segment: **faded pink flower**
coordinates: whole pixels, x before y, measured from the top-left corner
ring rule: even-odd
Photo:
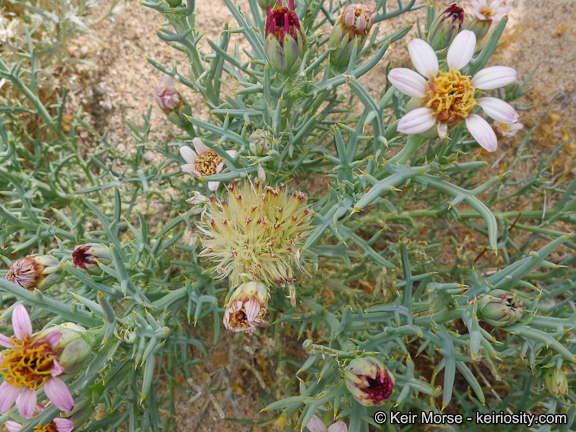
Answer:
[[[42,427],[36,429],[36,432],[71,432],[74,428],[74,423],[70,420],[63,418],[56,418],[48,424]],[[13,421],[7,421],[5,425],[9,432],[17,432],[25,426]],[[45,409],[42,405],[37,405],[38,410],[41,412]]]
[[[489,67],[480,71],[473,77],[461,74],[460,70],[467,66],[475,52],[476,36],[472,31],[464,30],[456,36],[447,53],[447,64],[450,70],[446,72],[440,71],[438,59],[432,47],[422,39],[413,39],[408,45],[410,56],[417,72],[404,68],[393,68],[389,74],[389,80],[399,91],[413,98],[410,104],[419,107],[409,112],[400,119],[397,130],[403,133],[414,135],[419,134],[437,134],[443,139],[447,137],[448,129],[464,120],[468,130],[480,146],[491,152],[497,149],[498,144],[496,135],[488,122],[473,112],[474,106],[479,105],[487,115],[497,121],[508,124],[517,123],[518,115],[513,107],[501,100],[493,97],[476,98],[476,90],[491,90],[503,87],[517,80],[517,73],[513,68],[502,66]]]
[[[181,96],[174,86],[174,79],[170,76],[165,73],[162,79],[163,86],[154,88],[154,95],[155,99],[160,107],[166,114],[170,114],[172,112],[176,110],[183,105],[183,101]]]
[[[207,147],[200,138],[193,138],[193,144],[196,151],[187,146],[183,146],[179,149],[181,155],[187,163],[181,166],[182,171],[193,175],[201,179],[205,176],[219,174],[224,168],[225,164],[222,158],[215,152]],[[208,181],[208,187],[212,192],[218,189],[220,182],[216,181]],[[236,157],[237,153],[234,149],[226,152],[232,157]]]
[[[58,362],[55,350],[62,336],[60,332],[53,332],[44,336],[32,336],[32,324],[26,308],[21,305],[17,305],[13,312],[12,321],[14,336],[10,337],[0,334],[0,345],[8,349],[0,352],[0,373],[5,378],[0,387],[0,414],[6,413],[16,401],[19,407],[19,412],[22,417],[31,418],[35,411],[37,400],[37,391],[43,387],[46,395],[61,411],[70,411],[74,406],[74,401],[67,386],[58,376],[64,374],[64,367]]]
[[[314,415],[311,419],[306,426],[310,432],[348,432],[348,428],[346,424],[342,421],[337,422],[332,424],[331,426],[327,427],[317,415]]]
[[[484,21],[492,20],[490,21],[496,22],[500,21],[502,17],[510,11],[511,7],[500,7],[501,1],[495,0],[491,2],[489,6],[487,6],[487,0],[472,0],[470,3],[472,7],[471,13],[479,20]]]
[[[47,288],[60,280],[59,269],[59,260],[53,256],[39,255],[32,255],[24,257],[12,262],[5,277],[5,279],[27,290],[39,289],[43,289]]]
[[[261,325],[263,317],[266,311],[268,296],[268,289],[263,283],[257,282],[248,282],[238,286],[227,304],[223,322],[226,328],[234,332],[238,332],[242,331],[249,334],[254,332],[257,327]]]

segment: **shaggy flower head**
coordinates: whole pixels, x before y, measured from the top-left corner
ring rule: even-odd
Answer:
[[[495,0],[491,2],[489,6],[487,4],[487,0],[472,0],[470,3],[472,7],[472,14],[479,20],[484,21],[488,21],[497,22],[501,20],[503,16],[509,12],[511,8],[509,7],[500,7],[501,1]]]
[[[322,421],[317,415],[313,415],[311,419],[306,426],[310,432],[348,432],[347,425],[342,421],[337,422],[328,427]]]
[[[521,123],[517,123],[509,124],[498,122],[494,122],[493,126],[496,131],[501,135],[506,137],[510,137],[515,136],[517,132],[523,129],[524,125]]]
[[[344,68],[348,65],[355,42],[358,44],[357,51],[358,55],[363,47],[367,39],[374,21],[374,17],[373,12],[377,4],[373,1],[366,4],[357,3],[348,5],[331,31],[329,43],[331,53],[330,62],[338,68]]]
[[[225,165],[222,158],[217,153],[210,149],[198,138],[193,138],[193,144],[196,152],[187,146],[180,147],[180,153],[187,163],[181,166],[182,171],[193,175],[201,179],[205,176],[219,174],[223,169]],[[214,181],[208,181],[208,187],[212,192],[218,189],[220,182]],[[237,151],[230,150],[226,152],[232,157],[236,157]]]
[[[267,286],[262,283],[256,282],[248,282],[241,285],[235,290],[226,306],[223,322],[226,328],[234,332],[238,332],[243,331],[250,334],[262,323],[262,319],[266,311],[266,307],[269,295]]]
[[[90,271],[100,271],[99,262],[107,264],[112,261],[112,251],[107,246],[99,244],[86,244],[77,247],[72,253],[73,263],[75,266],[83,270]]]
[[[414,39],[408,45],[410,56],[418,73],[406,68],[392,69],[389,74],[389,80],[399,91],[414,98],[414,104],[420,107],[407,113],[398,123],[398,131],[409,134],[432,134],[436,132],[443,140],[447,137],[448,129],[462,121],[466,121],[466,127],[470,133],[482,147],[491,152],[495,151],[498,145],[496,135],[489,123],[473,111],[476,105],[480,106],[488,116],[501,123],[510,124],[518,122],[518,115],[512,106],[502,100],[492,97],[476,97],[476,90],[491,90],[503,87],[517,80],[517,72],[510,67],[496,66],[485,68],[472,77],[462,74],[461,69],[468,65],[475,51],[476,37],[472,31],[463,30],[454,40],[447,53],[447,61],[448,71],[440,71],[438,59],[432,47],[422,39]]]
[[[37,391],[43,387],[47,397],[62,411],[70,411],[74,406],[74,401],[69,390],[66,385],[58,376],[64,374],[64,368],[57,359],[59,354],[58,346],[62,335],[58,332],[51,332],[45,335],[32,336],[32,324],[29,316],[24,306],[18,305],[14,310],[12,317],[14,336],[8,337],[0,334],[0,345],[9,349],[3,351],[0,356],[0,374],[5,378],[0,387],[0,414],[5,413],[17,401],[20,415],[26,418],[32,417],[37,404]]]
[[[252,280],[262,282],[266,285],[291,283],[293,279],[293,269],[300,267],[300,248],[304,239],[311,230],[311,212],[306,206],[307,196],[300,192],[288,193],[282,184],[277,187],[263,186],[258,178],[252,181],[246,180],[240,187],[238,179],[227,187],[227,198],[221,202],[212,196],[206,212],[203,216],[200,228],[207,236],[203,241],[204,249],[200,254],[217,262],[217,271],[222,277],[229,276],[234,286],[242,283],[242,274],[249,274]]]
[[[12,262],[5,277],[5,279],[27,290],[39,289],[43,289],[47,288],[60,280],[60,275],[58,274],[59,266],[59,261],[56,257],[41,255],[33,255],[24,257]]]
[[[344,374],[347,388],[358,402],[365,406],[382,405],[387,398],[393,393],[395,379],[386,366],[376,359],[371,356],[366,358],[357,358],[351,361]]]

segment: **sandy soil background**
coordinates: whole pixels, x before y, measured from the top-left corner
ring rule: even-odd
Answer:
[[[83,37],[70,41],[67,47],[70,56],[94,63],[97,68],[75,64],[68,86],[72,91],[72,105],[83,107],[85,118],[101,132],[110,128],[109,142],[120,148],[129,148],[132,144],[131,132],[124,122],[142,123],[141,115],[152,104],[153,141],[160,143],[168,136],[169,123],[153,100],[153,86],[161,83],[161,74],[146,61],[146,56],[168,66],[174,60],[181,66],[186,64],[183,56],[156,37],[155,32],[164,20],[159,13],[130,0],[114,21],[101,22],[93,31],[101,45]],[[532,83],[537,87],[520,102],[535,108],[520,114],[526,129],[537,128],[526,150],[535,155],[546,155],[564,140],[574,140],[576,129],[576,75],[573,68],[576,63],[576,25],[576,10],[572,0],[508,0],[506,4],[512,6],[509,25],[504,34],[504,43],[490,63],[514,66],[524,78],[540,63]],[[269,387],[283,378],[278,371],[272,372],[269,362],[284,344],[294,357],[302,356],[300,342],[226,334],[210,355],[210,359],[194,369],[195,384],[199,387],[214,386],[222,390],[214,395],[227,418],[259,419],[262,406],[258,398]],[[178,399],[179,417],[178,431],[270,431],[272,426],[257,428],[223,421],[211,398],[201,397],[189,404],[190,395],[181,394]],[[208,1],[198,0],[198,25],[208,37],[215,38],[227,19],[233,24],[234,20],[222,1]],[[404,39],[393,46],[377,67],[360,81],[371,91],[378,94],[385,84],[385,72],[388,61],[396,68],[409,61]],[[521,137],[500,139],[500,151],[494,154],[481,156],[496,163],[503,157],[511,157]],[[380,24],[386,32],[393,31],[403,25],[426,17],[423,9]],[[561,164],[557,166],[558,172],[574,171],[576,147],[572,142],[564,150]],[[191,101],[195,116],[207,116],[201,96],[184,92],[185,96]],[[449,5],[449,1],[437,1],[440,6]],[[156,155],[150,153],[147,160],[152,161]],[[247,0],[238,2],[247,9]],[[417,36],[414,29],[409,36]]]

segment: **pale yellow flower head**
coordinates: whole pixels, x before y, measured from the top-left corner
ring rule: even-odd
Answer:
[[[300,270],[300,249],[311,229],[311,211],[306,207],[307,195],[300,192],[289,193],[281,183],[278,187],[263,186],[260,179],[246,180],[240,185],[238,179],[228,186],[224,201],[219,201],[212,195],[199,227],[206,237],[201,241],[205,248],[200,255],[207,257],[216,263],[216,270],[222,277],[229,276],[233,285],[238,286],[243,282],[241,274],[248,274],[255,281],[260,281],[269,286],[276,284],[281,285],[293,282],[293,269]]]

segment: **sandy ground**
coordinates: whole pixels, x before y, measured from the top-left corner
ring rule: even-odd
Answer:
[[[85,118],[101,132],[110,128],[109,142],[118,147],[129,148],[133,142],[126,121],[142,123],[141,115],[152,104],[153,141],[160,144],[168,135],[169,123],[153,100],[153,86],[160,84],[161,74],[146,61],[147,56],[167,66],[174,60],[181,66],[186,64],[183,55],[156,38],[155,32],[164,20],[158,12],[144,7],[134,0],[129,0],[126,8],[113,21],[100,23],[93,31],[102,44],[83,38],[71,41],[67,47],[69,55],[98,64],[97,68],[77,64],[67,85],[71,91],[71,105],[83,107]],[[537,155],[547,154],[563,140],[574,140],[576,129],[576,102],[574,65],[576,61],[576,27],[569,25],[576,21],[576,10],[569,0],[508,0],[507,4],[512,6],[509,25],[504,36],[505,43],[491,61],[492,64],[513,65],[524,78],[540,63],[533,80],[536,89],[521,101],[523,105],[534,106],[533,110],[521,113],[521,120],[527,129],[537,127],[527,150]],[[216,349],[212,349],[209,361],[194,369],[195,384],[201,387],[210,382],[221,389],[215,397],[227,418],[259,419],[262,405],[258,398],[266,389],[283,378],[271,365],[282,345],[269,338],[226,334]],[[272,426],[256,429],[223,421],[211,399],[201,397],[188,404],[189,395],[181,394],[177,400],[180,414],[178,431],[270,431]],[[370,92],[379,93],[385,83],[385,71],[389,61],[395,68],[409,62],[403,41],[395,44],[376,68],[360,80]],[[233,24],[235,20],[221,1],[198,1],[199,26],[213,39],[227,19]],[[425,9],[382,24],[386,33],[416,19],[425,19]],[[576,147],[572,143],[565,148],[559,170],[573,170]],[[200,96],[184,92],[197,116],[203,117],[207,114]],[[500,151],[510,156],[520,140],[520,136],[500,140]],[[298,342],[291,342],[295,357],[303,354]],[[490,155],[483,155],[495,163],[503,153]],[[449,1],[438,1],[438,5],[448,5]]]

